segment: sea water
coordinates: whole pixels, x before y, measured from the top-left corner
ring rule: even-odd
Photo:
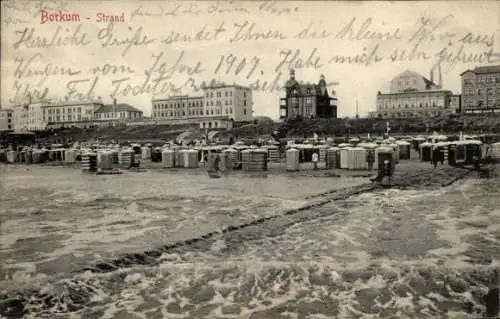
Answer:
[[[440,317],[469,318],[485,311],[482,298],[491,279],[491,269],[498,266],[500,255],[500,180],[466,180],[438,190],[384,190],[362,194],[301,212],[302,217],[284,217],[223,234],[222,229],[264,217],[276,216],[308,204],[307,196],[338,188],[352,187],[368,182],[361,178],[315,178],[288,175],[259,177],[229,175],[219,179],[184,171],[152,171],[110,176],[87,175],[70,168],[25,166],[0,166],[0,299],[16,296],[30,309],[27,318],[209,318],[432,318]],[[152,262],[131,264],[109,271],[96,273],[82,270],[96,262],[116,259],[125,254],[147,251],[210,232],[216,234],[191,246],[182,246],[163,252]]]

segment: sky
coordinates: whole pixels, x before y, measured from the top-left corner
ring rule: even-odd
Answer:
[[[500,59],[493,53],[500,52],[500,3],[492,1],[402,2],[367,2],[279,1],[275,2],[249,1],[220,2],[202,1],[163,2],[157,1],[17,1],[2,1],[1,68],[1,107],[6,108],[26,101],[27,92],[31,92],[33,103],[41,96],[54,101],[75,101],[100,98],[105,102],[128,103],[150,114],[152,99],[182,94],[199,95],[194,88],[213,79],[229,84],[234,83],[254,88],[254,114],[278,118],[279,98],[285,96],[282,87],[289,76],[289,70],[294,67],[297,81],[317,82],[323,74],[338,99],[339,116],[355,116],[357,100],[359,114],[363,116],[374,109],[377,91],[387,92],[390,79],[409,69],[429,78],[430,69],[441,64],[443,88],[460,93],[460,73],[481,65],[500,64]],[[99,20],[110,20],[111,16],[119,21],[113,22]],[[127,85],[135,90],[123,90]],[[278,88],[271,84],[277,79]]]

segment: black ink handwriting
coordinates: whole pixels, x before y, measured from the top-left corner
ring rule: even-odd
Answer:
[[[112,75],[124,73],[127,74],[131,74],[136,73],[134,69],[128,66],[124,65],[118,65],[105,63],[105,64],[98,66],[89,68],[87,72],[93,75],[99,74],[100,75]]]
[[[203,69],[200,61],[196,62],[192,64],[186,64],[184,61],[185,51],[181,51],[175,63],[170,66],[165,62],[161,62],[165,55],[164,52],[157,54],[152,54],[153,60],[153,65],[149,69],[145,70],[146,76],[150,76],[156,72],[160,77],[165,77],[170,78],[176,75],[186,74],[189,76],[202,73],[206,71]]]
[[[3,19],[2,19],[3,24],[8,25],[6,26],[11,25],[26,24],[30,23],[29,21],[17,18],[13,18],[9,16],[8,16]]]
[[[67,92],[64,98],[64,102],[77,101],[93,101],[98,100],[94,92],[98,82],[99,82],[99,77],[93,77],[95,78],[90,78],[74,80],[67,82],[66,86]]]
[[[162,6],[155,6],[151,8],[144,8],[142,4],[133,10],[130,15],[130,20],[132,21],[137,17],[163,17],[168,16],[173,17],[191,15],[198,15],[203,13],[208,14],[225,14],[229,13],[236,14],[238,13],[243,14],[249,13],[246,8],[239,6],[239,2],[225,1],[218,1],[209,5],[205,8],[200,8],[196,2],[187,2],[175,4],[173,7],[169,8]]]
[[[217,41],[220,34],[226,32],[226,30],[224,27],[224,21],[218,27],[210,31],[207,31],[207,26],[206,24],[199,30],[192,35],[183,34],[175,31],[171,31],[167,36],[167,37],[162,40],[162,43],[167,44],[178,42],[186,42],[211,41]]]
[[[148,77],[140,84],[134,83],[130,77],[125,77],[112,81],[113,88],[110,97],[112,98],[132,96],[138,96],[146,94],[153,96],[165,95],[180,92],[182,87],[178,86],[171,82],[166,78],[160,78],[152,79]]]
[[[279,16],[284,15],[289,15],[293,13],[295,13],[299,11],[299,7],[294,7],[288,8],[290,7],[282,6],[278,1],[265,1],[260,4],[258,8],[259,12],[264,13],[271,14]]]
[[[14,97],[8,99],[9,103],[16,104],[23,104],[27,97],[30,97],[31,102],[34,103],[45,100],[48,97],[49,89],[45,87],[41,88],[40,87],[31,85],[27,83],[24,83],[16,79],[13,86],[14,93]]]
[[[2,6],[2,9],[10,9],[14,11],[25,12],[32,13],[32,7],[30,7],[30,1],[3,1],[1,2]]]
[[[419,49],[419,43],[415,43],[410,49],[405,48],[403,49],[399,48],[395,48],[391,55],[389,57],[390,61],[395,62],[404,62],[420,60],[424,60],[424,61],[432,59],[432,56],[425,52]]]
[[[256,70],[259,66],[260,62],[260,58],[256,56],[251,57],[246,57],[240,58],[231,53],[227,55],[221,55],[218,63],[213,73],[216,75],[222,74],[227,75],[231,74],[238,75],[242,72],[246,73],[246,80],[250,79],[255,73],[256,75]],[[261,73],[263,72],[261,69]]]
[[[182,51],[176,61],[170,66],[165,62],[161,62],[164,57],[164,53],[153,54],[153,63],[148,69],[144,71],[145,77],[141,84],[135,84],[130,77],[125,77],[112,81],[113,90],[111,94],[112,97],[122,96],[150,94],[154,96],[178,91],[180,88],[171,83],[172,78],[177,75],[181,75],[194,76],[202,73],[206,70],[202,69],[201,62],[196,62],[192,64],[187,64],[183,62],[185,53]],[[157,75],[157,77],[152,76]]]
[[[332,33],[324,29],[317,29],[312,27],[316,27],[316,26],[315,22],[310,22],[307,27],[303,29],[293,37],[296,39],[301,39],[299,40],[308,39],[325,39],[331,36],[333,34]]]
[[[33,18],[37,17],[38,16],[40,11],[46,11],[50,12],[61,11],[68,11],[68,1],[62,0],[64,1],[50,0],[39,0],[35,2],[28,1],[32,4],[30,5],[36,9],[33,13]]]
[[[454,16],[450,14],[441,19],[437,23],[433,24],[430,18],[426,17],[421,17],[418,21],[419,27],[412,35],[407,42],[415,42],[419,44],[426,41],[448,41],[456,36],[454,33],[446,31],[438,34],[438,30],[443,27],[446,21],[454,17]]]
[[[354,17],[336,34],[335,38],[343,40],[343,39],[363,41],[368,40],[372,40],[377,41],[384,40],[388,41],[393,40],[400,40],[402,36],[400,28],[396,28],[392,30],[386,31],[377,30],[372,27],[373,19],[370,17],[364,20],[359,28],[355,28],[356,17]]]
[[[134,30],[129,26],[129,30],[133,35],[130,37],[122,37],[118,38],[113,32],[114,24],[110,23],[107,27],[100,29],[97,35],[97,38],[102,41],[102,47],[105,48],[116,46],[117,47],[124,47],[121,56],[125,57],[131,48],[141,46],[146,46],[156,41],[156,38],[150,38],[146,35],[143,35],[143,28],[142,26]]]
[[[168,16],[191,15],[196,15],[202,12],[198,8],[196,3],[191,2],[188,6],[184,3],[177,4],[172,8],[166,8],[162,6],[157,6],[152,8],[148,10],[144,9],[142,5],[134,9],[130,15],[130,22],[136,17],[163,17]]]
[[[249,21],[245,21],[242,23],[234,23],[234,28],[235,26],[236,31],[229,40],[230,43],[242,42],[247,41],[270,40],[284,40],[288,37],[281,32],[282,31],[275,30],[259,31],[255,31],[256,26],[255,22],[250,23]]]
[[[342,64],[356,64],[366,66],[370,66],[380,62],[384,59],[379,56],[379,44],[376,44],[373,48],[369,49],[364,46],[363,51],[364,52],[353,55],[336,55],[330,58],[329,63]]]
[[[294,50],[290,49],[280,51],[280,55],[281,59],[277,65],[274,69],[275,73],[279,71],[284,67],[287,69],[294,69],[309,68],[318,69],[323,67],[322,59],[317,49],[318,48],[313,48],[309,54],[303,55],[302,51],[299,49]]]
[[[450,43],[444,47],[435,54],[435,67],[440,64],[444,64],[448,66],[448,70],[452,69],[459,64],[473,64],[477,65],[482,64],[492,64],[497,63],[500,59],[500,55],[498,52],[494,52],[492,48],[487,51],[467,51],[466,46],[462,44],[456,49]]]
[[[207,10],[207,13],[211,14],[232,13],[248,13],[247,9],[239,6],[238,2],[228,1],[216,1],[216,3],[209,6]]]
[[[495,33],[490,34],[492,35],[482,34],[475,34],[471,32],[468,32],[468,33],[459,39],[458,42],[460,42],[464,44],[473,45],[475,44],[480,45],[485,45],[488,47],[492,47],[495,43]]]
[[[87,33],[81,31],[82,25],[79,24],[73,31],[71,29],[58,26],[52,36],[48,37],[35,34],[36,28],[26,28],[14,32],[21,37],[15,41],[13,45],[15,49],[19,49],[23,47],[29,49],[39,48],[42,49],[46,49],[54,47],[60,47],[73,46],[78,47],[91,45],[91,40],[87,38]],[[65,35],[62,33],[71,33],[71,35]]]
[[[259,78],[249,84],[249,87],[255,92],[263,92],[267,93],[282,92],[284,89],[284,87],[280,85],[286,81],[286,74],[284,77],[283,72],[275,72],[270,80]],[[197,82],[196,78],[191,77],[180,87],[187,88],[196,92],[200,91],[206,86],[205,81],[201,82],[202,83]],[[328,88],[334,87],[339,85],[339,82],[335,81],[326,83]],[[207,83],[217,83],[217,79],[212,79]],[[304,84],[304,81],[298,81],[299,84]]]
[[[21,79],[31,77],[41,77],[41,78],[38,84],[40,86],[44,85],[45,81],[50,77],[55,76],[74,76],[80,74],[81,70],[70,68],[64,67],[50,63],[44,64],[46,65],[42,67],[38,67],[35,65],[39,65],[43,57],[41,53],[37,53],[28,59],[20,57],[15,58],[15,65],[14,77],[17,79]]]

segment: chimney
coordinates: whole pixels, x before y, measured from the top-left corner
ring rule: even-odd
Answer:
[[[325,81],[325,76],[323,75],[320,76],[320,81]]]
[[[290,71],[290,79],[295,79],[295,71],[296,70],[292,69]]]
[[[434,82],[434,66],[433,66],[430,71],[430,80],[433,84]]]
[[[438,68],[438,84],[440,90],[442,87],[442,75],[441,68],[441,64],[439,61]]]
[[[113,100],[113,104],[116,105],[117,103],[117,101],[115,97]]]

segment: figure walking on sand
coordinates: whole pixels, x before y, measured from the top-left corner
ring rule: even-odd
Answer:
[[[318,169],[318,166],[319,156],[317,152],[314,152],[312,155],[313,169],[316,170]]]

